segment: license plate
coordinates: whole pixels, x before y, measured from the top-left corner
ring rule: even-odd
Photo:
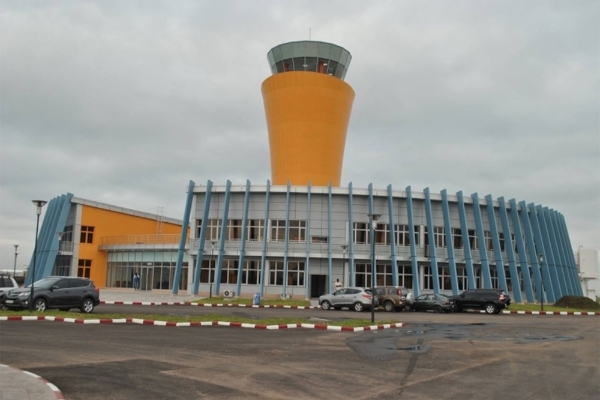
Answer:
[[[12,300],[6,300],[5,303],[10,304],[14,303],[14,301]]]

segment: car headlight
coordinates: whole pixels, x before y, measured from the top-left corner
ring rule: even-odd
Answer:
[[[31,294],[27,292],[22,292],[21,294],[20,292],[18,296],[21,297],[29,296]]]

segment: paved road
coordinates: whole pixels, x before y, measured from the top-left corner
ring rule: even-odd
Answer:
[[[475,398],[498,399],[597,399],[599,395],[600,326],[598,317],[566,316],[544,316],[398,313],[396,317],[407,322],[406,328],[361,333],[329,332],[302,329],[274,331],[217,327],[178,328],[135,325],[87,325],[52,322],[3,322],[0,326],[2,337],[0,356],[2,362],[40,375],[57,385],[68,399],[322,399],[466,399]],[[154,307],[134,306],[136,310],[155,313],[160,310],[189,312],[196,307]],[[352,318],[358,313],[314,311],[328,315],[342,314]],[[273,310],[252,310],[251,314],[262,314]]]

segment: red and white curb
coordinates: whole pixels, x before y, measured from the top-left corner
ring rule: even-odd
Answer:
[[[128,305],[151,306],[170,306],[174,305],[183,306],[215,307],[235,307],[258,308],[274,308],[297,309],[321,309],[321,306],[302,306],[280,305],[260,305],[240,304],[232,303],[228,304],[220,303],[204,303],[182,302],[151,302],[129,301],[100,301],[100,304],[111,305]]]
[[[186,322],[178,322],[149,320],[132,318],[114,319],[87,319],[71,318],[48,316],[0,316],[0,321],[48,321],[87,324],[110,324],[129,323],[145,325],[176,327],[188,327],[219,326],[269,330],[292,329],[301,328],[334,331],[343,331],[354,332],[380,330],[384,329],[404,327],[406,324],[401,322],[397,323],[376,325],[360,327],[340,326],[334,326],[319,324],[298,323],[292,324],[266,325],[234,322],[218,321]]]
[[[59,388],[58,388],[53,384],[41,377],[35,374],[28,371],[25,371],[17,368],[2,364],[0,364],[0,368],[7,368],[23,373],[32,377],[40,380],[41,381],[50,388],[56,397],[56,399],[62,400],[66,399],[62,393]],[[8,385],[5,383],[6,386],[10,386]]]
[[[600,316],[600,312],[586,312],[564,311],[520,311],[508,310],[504,310],[500,313],[504,314],[508,314],[531,315],[562,315],[589,316]],[[479,310],[465,310],[466,312],[479,313],[485,313],[485,311]]]

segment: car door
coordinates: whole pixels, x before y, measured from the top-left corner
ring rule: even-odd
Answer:
[[[429,295],[419,295],[415,300],[413,304],[413,308],[417,311],[421,311],[425,309],[425,302],[428,296]]]
[[[56,308],[65,306],[69,304],[70,300],[70,293],[69,283],[68,279],[60,279],[52,285],[52,289],[48,290],[46,294],[48,298],[48,307]]]
[[[335,291],[331,297],[331,305],[337,307],[342,306],[344,301],[343,297],[347,289],[341,289],[336,291]]]
[[[358,295],[362,293],[361,291],[362,290],[349,288],[346,292],[343,299],[344,303],[344,306],[349,307],[353,305],[358,299],[357,300]]]
[[[82,280],[76,279],[71,279],[69,283],[70,288],[69,305],[75,307],[80,307],[83,301],[85,295],[89,289],[88,286],[88,282]]]

